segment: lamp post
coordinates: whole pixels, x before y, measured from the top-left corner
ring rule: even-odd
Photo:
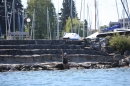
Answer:
[[[29,19],[28,17],[27,20],[26,19],[28,26],[28,32],[30,32],[29,29],[29,24],[31,21],[30,17]]]

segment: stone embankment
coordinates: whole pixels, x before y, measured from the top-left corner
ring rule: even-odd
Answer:
[[[86,41],[82,40],[58,40],[0,40],[0,72],[13,71],[21,71],[40,70],[62,70],[63,68],[62,63],[61,50],[62,48],[64,52],[66,52],[69,58],[69,68],[72,69],[86,69],[99,68],[97,69],[103,68],[107,68],[120,67],[129,66],[129,56],[125,57],[127,56],[122,55],[119,53],[115,53],[113,49],[109,47],[101,47],[100,45],[96,44],[93,45]]]

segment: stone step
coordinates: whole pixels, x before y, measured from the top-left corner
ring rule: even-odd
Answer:
[[[60,48],[65,49],[82,49],[85,47],[82,45],[73,45],[61,44],[57,45],[47,44],[36,44],[38,45],[34,44],[29,44],[25,45],[0,45],[0,49],[62,49]]]
[[[0,54],[3,55],[24,55],[39,54],[61,54],[61,50],[59,49],[0,49]],[[79,49],[64,49],[62,50],[68,54],[83,54],[98,55],[107,55],[107,54],[100,51],[91,50]]]
[[[85,41],[83,40],[0,40],[0,45],[18,45],[31,44],[58,44],[56,45],[61,44],[71,44],[80,45]]]
[[[23,63],[38,62],[62,62],[62,56],[59,54],[43,54],[41,55],[0,55],[0,62],[18,62]],[[69,54],[68,57],[70,62],[105,62],[112,61],[113,59],[113,57],[111,56],[107,56],[95,55],[81,54]]]

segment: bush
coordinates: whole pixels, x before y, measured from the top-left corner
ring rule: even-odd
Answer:
[[[109,45],[113,47],[116,51],[118,51],[122,53],[126,50],[130,50],[130,38],[125,36],[122,36],[117,33],[117,34],[114,35],[109,41]]]

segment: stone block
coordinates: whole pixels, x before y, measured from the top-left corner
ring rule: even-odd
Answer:
[[[52,56],[48,54],[44,55],[46,54],[40,56],[42,56],[42,61],[50,61]]]
[[[40,54],[47,54],[47,51],[45,49],[41,49],[43,50],[40,50]]]
[[[3,61],[3,57],[1,55],[0,57],[0,61]]]
[[[95,60],[94,55],[86,55],[86,61],[94,61]]]
[[[21,50],[21,52],[24,56],[25,55],[33,54],[32,51],[28,49],[29,50]]]
[[[52,55],[51,58],[52,61],[62,61],[62,56],[60,55]]]
[[[114,48],[109,46],[104,46],[106,47],[102,47],[101,50],[102,51],[108,53],[113,53],[114,52]]]
[[[15,62],[26,63],[26,58],[24,57],[15,57]]]
[[[81,55],[70,55],[72,56],[68,56],[70,60],[70,61],[74,62],[72,61],[77,62],[82,61],[86,61],[86,60],[85,56]]]
[[[5,57],[2,59],[6,62],[14,62],[14,57],[11,56],[7,57],[9,56]]]
[[[33,52],[29,54],[41,54],[41,50],[34,49],[30,51]]]
[[[34,62],[41,62],[42,60],[42,56],[38,55],[33,55],[33,58]]]
[[[30,58],[26,57],[25,58],[26,63],[34,62],[33,57],[28,57]]]
[[[119,54],[115,54],[113,57],[113,61],[118,61],[124,58],[123,56]]]
[[[73,51],[72,49],[67,53],[70,54],[68,53],[73,54],[77,54],[77,50],[74,49]]]

